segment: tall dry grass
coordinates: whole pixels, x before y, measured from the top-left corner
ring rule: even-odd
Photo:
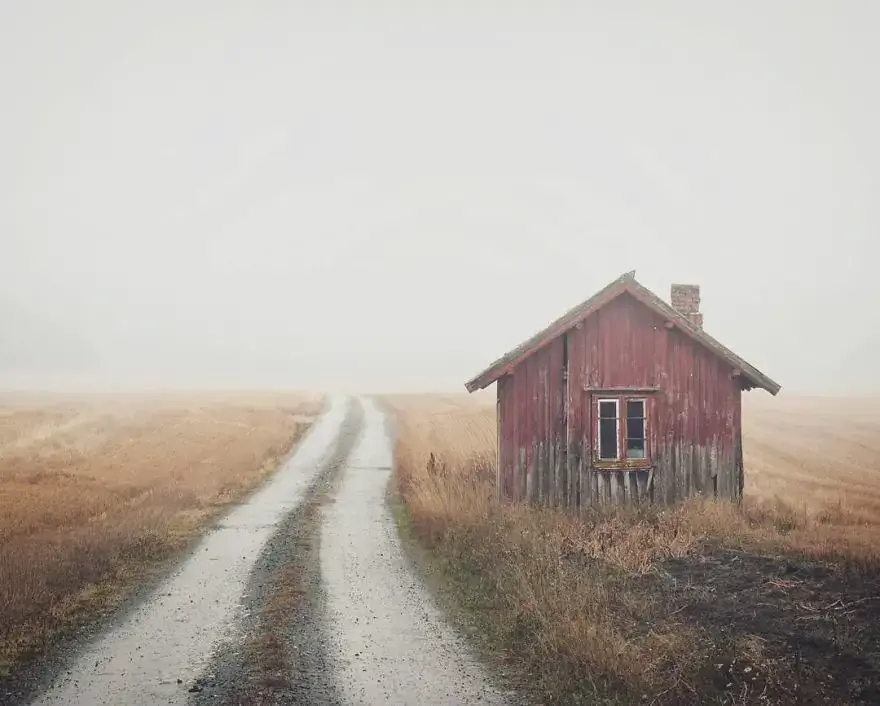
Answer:
[[[763,547],[877,562],[880,522],[880,403],[865,405],[861,424],[851,425],[850,403],[785,402],[777,408],[748,409],[745,444],[748,498],[741,507],[697,499],[674,508],[608,513],[594,512],[578,519],[558,511],[498,503],[494,498],[495,408],[452,396],[398,396],[385,399],[397,418],[396,457],[399,487],[408,508],[410,529],[442,565],[464,601],[478,615],[491,641],[514,654],[545,690],[547,698],[619,699],[625,704],[694,680],[712,646],[701,632],[676,620],[661,598],[644,589],[642,578],[651,574],[661,559],[686,556],[708,542],[740,547]],[[674,702],[678,697],[673,688],[666,696]]]
[[[872,560],[880,556],[880,422],[880,400],[872,398],[832,398],[810,397],[772,398],[756,395],[746,398],[744,406],[744,459],[746,471],[745,495],[754,505],[774,509],[790,517],[798,529],[788,540],[800,549],[819,554],[840,554]]]
[[[18,397],[0,404],[0,672],[43,645],[83,617],[112,609],[151,568],[183,547],[221,508],[248,492],[269,474],[307,428],[323,403],[319,395],[236,394],[226,395],[188,395],[40,398]]]

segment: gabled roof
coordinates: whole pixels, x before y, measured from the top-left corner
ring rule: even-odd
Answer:
[[[700,328],[691,323],[689,319],[635,280],[634,272],[626,272],[588,299],[565,313],[561,317],[520,345],[492,363],[484,370],[465,384],[467,391],[472,392],[485,388],[509,372],[523,360],[573,327],[578,323],[625,292],[631,295],[681,330],[685,334],[708,349],[738,371],[751,387],[764,389],[775,395],[782,389],[780,385],[738,356]]]

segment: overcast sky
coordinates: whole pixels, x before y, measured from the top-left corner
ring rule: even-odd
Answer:
[[[0,380],[56,385],[87,380],[108,385],[222,385],[463,390],[463,382],[495,358],[626,270],[665,298],[671,281],[701,284],[706,330],[793,392],[880,392],[878,254],[880,142],[880,2],[668,2],[643,2],[517,3],[433,3],[332,3],[195,1],[0,0]]]

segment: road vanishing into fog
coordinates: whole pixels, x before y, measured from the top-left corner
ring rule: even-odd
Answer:
[[[79,648],[31,703],[36,705],[284,703],[339,704],[502,704],[513,698],[494,687],[468,647],[444,619],[405,556],[385,497],[392,472],[392,441],[384,413],[371,399],[337,396],[329,399],[324,411],[298,445],[294,454],[258,492],[219,521],[175,572],[94,641]],[[288,644],[282,646],[298,668],[285,677],[289,683],[267,701],[245,692],[253,671],[248,650],[272,573],[297,558],[291,554],[299,546],[315,546],[315,581],[294,622]],[[300,516],[321,481],[330,489],[310,528]]]

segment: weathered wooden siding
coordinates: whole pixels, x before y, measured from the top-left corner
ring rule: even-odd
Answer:
[[[671,503],[699,492],[737,499],[742,493],[742,462],[740,428],[741,391],[727,364],[675,328],[666,328],[666,321],[626,293],[585,319],[583,323],[536,352],[500,381],[502,418],[501,456],[504,496],[517,500],[585,507],[593,504],[626,503],[652,498],[656,502]],[[599,470],[592,467],[592,388],[618,388],[622,387],[659,388],[647,394],[647,441],[651,459],[641,468]]]
[[[498,442],[498,462],[499,466],[497,476],[501,497],[513,498],[513,463],[515,438],[516,416],[515,410],[512,405],[513,400],[512,389],[512,377],[506,376],[499,379],[497,383]]]
[[[564,494],[565,443],[564,392],[564,340],[559,338],[523,362],[513,373],[500,379],[500,405],[502,418],[499,454],[502,463],[501,476],[504,496],[512,499],[551,504],[556,504]]]

